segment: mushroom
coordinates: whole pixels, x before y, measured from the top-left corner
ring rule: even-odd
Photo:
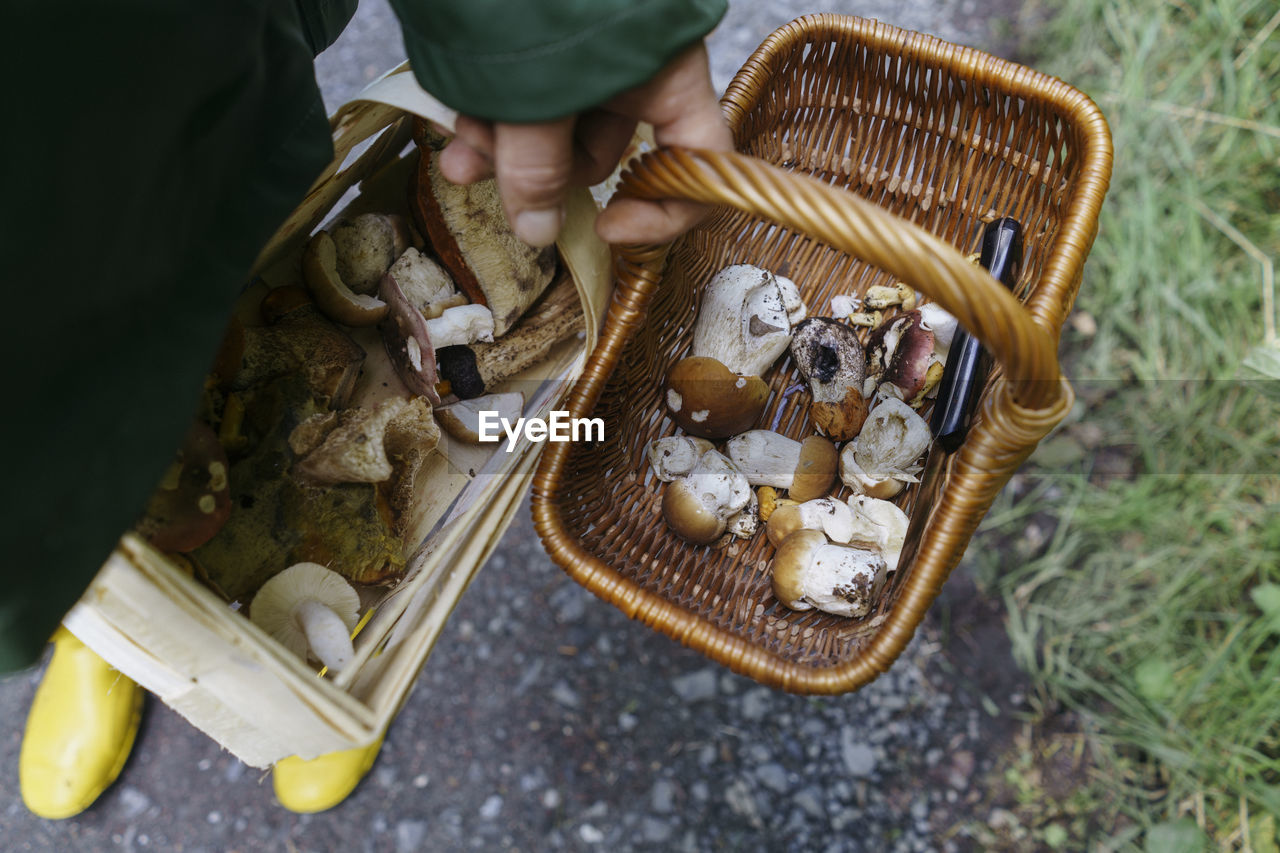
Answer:
[[[791,353],[798,370],[809,383],[813,401],[809,414],[817,430],[837,441],[846,441],[858,433],[867,415],[867,407],[863,394],[863,382],[866,366],[866,359],[863,348],[852,328],[829,318],[810,318],[797,326],[791,345]]]
[[[837,451],[830,441],[820,436],[809,436],[801,442],[768,430],[751,430],[733,437],[725,447],[729,457],[752,485],[766,485],[787,489],[794,500],[803,502],[824,495],[830,488],[835,479],[838,465]]]
[[[398,397],[382,401],[372,409],[356,408],[343,410],[337,413],[336,423],[319,444],[298,462],[295,469],[300,477],[313,483],[375,483],[389,480],[393,472],[385,451],[383,438],[387,425],[406,405],[406,401]],[[304,421],[289,435],[290,446],[301,446],[311,439],[312,422]],[[305,432],[299,435],[298,430],[305,428]]]
[[[884,557],[889,573],[896,570],[909,525],[909,518],[903,510],[890,501],[863,495],[853,495],[848,498],[848,505],[853,515],[853,532],[848,543],[877,551]]]
[[[427,397],[433,404],[439,404],[440,398],[435,386],[438,378],[434,350],[423,315],[407,299],[392,275],[383,275],[380,292],[390,308],[388,313],[378,325],[388,357],[400,379],[413,394]]]
[[[467,304],[467,297],[458,291],[451,277],[439,264],[414,248],[408,248],[387,271],[395,280],[408,301],[420,310],[427,319],[438,317],[446,308]]]
[[[840,458],[840,477],[856,493],[884,499],[898,494],[907,482],[917,482],[918,460],[930,444],[932,434],[922,417],[901,400],[889,397],[873,408],[862,430],[857,437],[843,448]]]
[[[945,364],[949,350],[958,324],[956,318],[935,302],[930,302],[923,305],[918,309],[921,319],[921,326],[932,332],[934,337],[934,360]]]
[[[745,539],[751,538],[759,529],[761,521],[759,512],[760,504],[757,494],[753,490],[746,506],[728,519],[725,531],[735,537]]]
[[[388,312],[387,302],[374,296],[354,292],[345,282],[338,268],[337,250],[333,239],[326,231],[316,233],[308,243],[303,253],[302,264],[305,282],[320,311],[331,320],[352,327],[370,326],[379,322]]]
[[[701,456],[687,476],[671,481],[664,492],[661,511],[667,523],[676,534],[694,544],[710,544],[720,538],[725,532],[731,520],[742,510],[750,505],[753,494],[747,479],[728,458],[714,450],[709,450]]]
[[[436,410],[436,417],[442,429],[461,441],[473,444],[481,443],[480,412],[491,413],[495,419],[489,422],[496,425],[504,418],[510,423],[515,423],[523,412],[524,400],[523,394],[519,392],[508,392],[463,400]]]
[[[768,401],[769,387],[758,375],[737,375],[717,359],[708,357],[690,357],[679,361],[668,371],[664,398],[669,412],[676,424],[692,435],[713,439],[725,438],[747,430],[757,422]]]
[[[230,517],[231,508],[227,458],[215,432],[207,424],[196,421],[189,429],[174,462],[169,466],[149,500],[143,515],[136,526],[137,531],[154,546],[164,551],[183,552],[194,550],[216,535]]]
[[[467,304],[445,309],[439,316],[425,321],[428,337],[436,349],[479,342],[492,342],[494,338],[494,319],[491,311],[483,305]]]
[[[732,372],[745,376],[761,376],[785,350],[791,339],[791,324],[787,314],[804,310],[802,302],[797,309],[798,291],[791,296],[792,307],[789,313],[786,296],[772,272],[750,265],[742,264],[728,267],[716,274],[706,286],[694,330],[690,356],[715,358]]]
[[[801,530],[789,536],[779,548],[774,561],[773,586],[775,595],[782,604],[794,610],[817,609],[836,616],[859,617],[867,615],[884,586],[886,567],[884,559],[874,552],[829,542],[822,532],[815,530]]]
[[[412,237],[407,221],[403,217],[376,213],[366,213],[349,220],[342,220],[331,227],[329,232],[336,250],[336,269],[341,278],[352,291],[361,294],[371,294],[377,290],[382,276],[397,258],[410,248]]]
[[[287,568],[264,583],[252,600],[249,613],[250,619],[291,652],[305,659],[309,653],[335,673],[348,664],[355,653],[350,634],[356,624],[360,605],[358,593],[342,576],[316,563],[302,562]]]
[[[868,383],[876,382],[874,390],[909,401],[922,397],[928,378],[928,368],[933,361],[934,333],[923,325],[920,312],[910,311],[877,328],[868,341]]]
[[[905,312],[916,308],[917,298],[916,292],[908,285],[902,282],[896,282],[891,285],[874,285],[868,288],[864,301],[865,308],[876,310],[881,310],[900,305]]]
[[[822,531],[830,541],[846,544],[852,540],[855,530],[855,519],[853,510],[846,504],[832,498],[821,498],[796,504],[786,504],[778,506],[769,518],[766,527],[766,534],[769,540],[776,548],[791,534],[802,529]]]
[[[786,312],[788,320],[792,327],[804,320],[807,314],[807,308],[800,294],[799,289],[795,282],[788,278],[781,275],[775,275],[775,279],[782,297],[783,307]]]
[[[688,436],[668,436],[651,441],[647,449],[647,455],[651,466],[657,479],[663,482],[668,482],[688,474],[702,455],[713,448],[712,443],[704,439]]]

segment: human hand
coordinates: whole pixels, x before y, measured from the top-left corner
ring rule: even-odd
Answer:
[[[519,237],[534,246],[551,245],[563,224],[565,194],[571,186],[590,186],[610,176],[640,120],[652,124],[656,144],[732,151],[732,138],[711,84],[705,48],[701,42],[681,53],[650,80],[593,109],[553,121],[525,124],[495,123],[460,115],[455,136],[441,155],[440,168],[446,179],[461,185],[495,176],[509,221]],[[666,243],[694,225],[707,210],[704,206],[685,201],[643,201],[636,199],[613,199],[595,223],[598,235],[607,242]]]

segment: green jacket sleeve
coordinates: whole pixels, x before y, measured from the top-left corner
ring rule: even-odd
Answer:
[[[714,27],[727,9],[727,0],[519,0],[391,0],[402,24],[408,58],[421,85],[450,107],[479,118],[512,122],[542,121],[582,111],[649,79],[682,49],[698,41]]]

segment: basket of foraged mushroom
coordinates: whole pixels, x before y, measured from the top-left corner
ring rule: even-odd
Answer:
[[[627,247],[620,256],[617,290],[600,344],[571,399],[571,414],[605,419],[605,442],[552,447],[542,457],[534,484],[534,522],[553,556],[581,584],[642,622],[763,683],[796,692],[837,693],[859,688],[887,669],[903,650],[999,490],[1072,404],[1056,358],[1058,331],[1073,302],[1110,174],[1111,146],[1106,123],[1088,98],[1060,81],[983,53],[867,20],[822,14],[799,19],[769,37],[737,75],[723,100],[735,137],[735,154],[664,149],[644,155],[622,178],[619,191],[642,197],[682,197],[718,206],[704,223],[669,247]]]
[[[448,126],[453,115],[425,95],[403,67],[377,83],[333,116],[335,160],[261,254],[207,381],[198,419],[135,531],[126,535],[66,622],[90,646],[249,764],[263,767],[289,754],[308,757],[369,743],[382,732],[400,705],[457,600],[510,521],[531,480],[538,445],[494,428],[558,410],[594,343],[610,286],[608,250],[593,235],[594,202],[585,191],[570,199],[564,232],[557,246],[537,251],[518,241],[507,226],[492,181],[461,188],[444,182],[437,167],[442,139],[425,119]]]

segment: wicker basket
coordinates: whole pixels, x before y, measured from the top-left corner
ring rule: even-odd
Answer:
[[[623,180],[623,191],[646,197],[685,197],[722,206],[700,227],[669,247],[628,247],[617,260],[617,284],[602,339],[569,401],[573,414],[605,418],[607,440],[596,445],[556,445],[543,455],[534,484],[534,523],[556,562],[599,597],[733,670],[771,686],[802,693],[839,693],[859,688],[887,669],[902,652],[999,490],[1073,402],[1055,356],[1059,332],[1077,291],[1109,179],[1112,154],[1108,126],[1090,99],[1060,81],[980,52],[864,19],[825,15],[801,18],[772,34],[739,72],[724,99],[739,154],[668,150],[648,154]],[[961,449],[948,459],[932,495],[913,487],[897,499],[913,520],[902,560],[872,614],[860,620],[788,610],[773,598],[770,579],[771,546],[762,535],[720,549],[688,545],[671,534],[660,519],[660,489],[644,458],[648,441],[677,431],[661,406],[659,377],[689,349],[701,285],[720,267],[747,262],[783,272],[797,282],[812,314],[822,314],[836,293],[863,293],[873,284],[904,280],[949,311],[987,347],[1000,367],[984,388],[976,421]],[[1016,298],[962,254],[975,250],[984,221],[1011,215],[1024,225],[1027,246]],[[795,439],[812,433],[805,394],[779,394],[796,376],[788,359],[765,375],[774,393],[762,420]]]
[[[163,554],[132,533],[125,536],[64,624],[106,660],[148,689],[246,763],[264,767],[289,754],[308,757],[367,744],[380,735],[399,708],[459,598],[512,519],[530,483],[539,447],[523,438],[512,453],[502,444],[473,446],[451,442],[447,434],[441,438],[444,454],[435,454],[419,476],[405,547],[408,574],[397,586],[366,602],[374,614],[356,638],[356,659],[338,675],[322,678]],[[455,115],[421,91],[403,65],[332,116],[335,159],[259,256],[254,272],[272,286],[297,280],[300,252],[309,235],[328,217],[367,211],[407,212],[407,192],[419,155],[409,136],[415,115],[449,126]],[[547,359],[506,382],[525,392],[526,416],[545,417],[568,393],[595,342],[610,286],[608,248],[593,236],[594,204],[586,191],[572,196],[560,243],[561,275],[570,277],[585,310],[585,335],[562,343]],[[365,328],[352,333],[368,352],[359,390],[397,385],[375,331]],[[255,306],[262,293],[248,293]]]

